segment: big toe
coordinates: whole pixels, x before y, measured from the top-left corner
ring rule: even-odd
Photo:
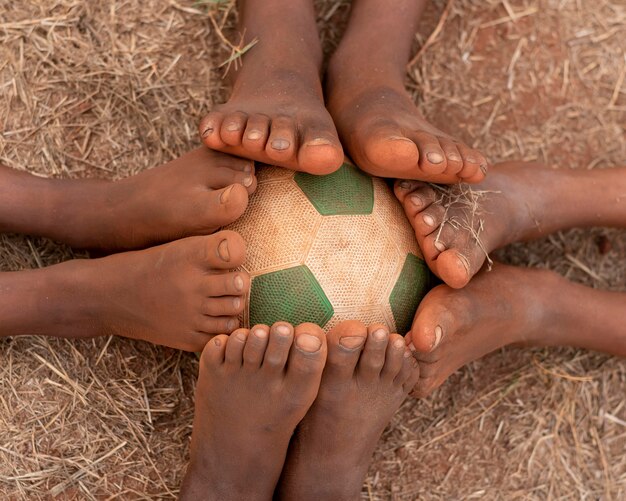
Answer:
[[[455,328],[456,320],[455,316],[448,305],[452,303],[446,299],[446,294],[440,294],[445,291],[447,286],[443,285],[437,287],[428,293],[421,303],[416,313],[415,318],[410,335],[410,340],[415,349],[420,353],[430,353],[437,349]]]
[[[298,164],[301,170],[312,174],[321,175],[329,174],[337,170],[342,164],[344,160],[344,153],[334,126],[331,121],[329,124],[312,124],[305,126],[305,128],[300,148],[298,152]]]
[[[365,325],[358,321],[345,321],[334,327],[327,335],[328,351],[328,357],[325,369],[325,378],[331,378],[334,380],[341,380],[350,379],[358,362],[359,358],[367,337],[367,329]]]
[[[358,140],[371,167],[367,168],[367,164],[363,166],[370,174],[389,177],[413,178],[418,177],[416,170],[419,158],[419,154],[416,144],[404,135],[398,125],[390,121],[379,121],[366,128],[358,134]]]
[[[203,204],[205,227],[211,231],[231,223],[238,219],[246,210],[248,203],[248,191],[242,184],[234,184],[220,190],[208,192],[206,199]]]
[[[305,323],[295,327],[294,339],[287,363],[287,379],[296,393],[300,393],[304,396],[311,394],[311,390],[316,395],[321,377],[322,371],[326,361],[327,351],[327,345],[324,333],[320,327],[314,324],[309,323]]]

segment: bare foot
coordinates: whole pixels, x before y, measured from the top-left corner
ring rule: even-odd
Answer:
[[[414,354],[420,364],[420,379],[413,392],[415,396],[424,397],[440,386],[452,373],[470,362],[506,345],[531,346],[571,346],[589,349],[626,357],[626,294],[593,289],[569,282],[551,271],[536,269],[517,268],[495,263],[492,272],[482,271],[464,289],[456,290],[442,284],[429,292],[419,306],[411,332],[406,339],[416,347]]]
[[[487,162],[481,153],[429,124],[417,109],[404,87],[404,78],[411,45],[424,4],[424,0],[398,0],[392,3],[375,0],[362,0],[353,4],[351,18],[343,39],[329,65],[326,93],[328,108],[336,124],[340,137],[350,156],[359,167],[373,175],[445,183],[468,182],[473,183],[482,180],[487,168]]]
[[[256,187],[253,162],[200,147],[169,163],[116,182],[92,179],[64,180],[40,178],[0,166],[0,231],[11,231],[46,236],[78,248],[113,250],[125,250],[142,248],[188,236],[209,234],[238,218],[246,209],[249,195]]]
[[[232,95],[227,103],[217,106],[201,121],[199,128],[204,143],[211,148],[264,162],[314,174],[328,174],[338,169],[345,158],[333,122],[325,107],[320,80],[321,48],[315,24],[313,3],[309,0],[240,1],[241,32],[246,34],[245,43],[259,40],[243,57],[243,65],[236,75]]]
[[[244,263],[245,245],[241,237],[233,232],[225,231],[203,237],[192,237],[145,250],[117,254],[100,259],[71,261],[39,270],[0,273],[0,336],[37,334],[80,338],[107,335],[118,335],[189,351],[200,351],[214,334],[231,332],[239,326],[237,315],[242,311],[250,281],[247,273],[228,271]]]
[[[317,398],[297,429],[291,444],[277,493],[281,499],[308,500],[328,500],[337,501],[358,499],[371,458],[380,435],[419,377],[416,362],[406,347],[404,338],[397,334],[389,334],[383,326],[371,326],[367,328],[359,322],[349,321],[339,325],[327,335],[328,356]]]
[[[626,189],[626,170],[618,168],[589,171],[548,168],[540,163],[508,162],[493,166],[487,179],[472,188],[461,185],[446,190],[418,182],[396,182],[395,192],[415,230],[416,236],[426,261],[433,272],[452,288],[464,287],[481,268],[489,253],[510,243],[538,238],[555,231],[577,226],[597,225],[626,227],[626,200],[623,195]]]
[[[286,323],[277,323],[270,329],[266,326],[256,326],[250,330],[239,329],[230,336],[218,336],[206,345],[200,361],[200,372],[196,391],[195,414],[191,446],[191,460],[181,491],[181,500],[223,501],[232,500],[271,500],[281,472],[291,437],[296,426],[308,410],[317,393],[326,357],[326,343],[324,334],[317,325],[303,324],[295,328]]]

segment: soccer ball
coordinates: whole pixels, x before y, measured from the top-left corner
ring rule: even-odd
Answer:
[[[385,181],[367,175],[346,161],[338,171],[324,177],[257,164],[258,190],[251,196],[247,210],[240,219],[225,228],[238,232],[247,243],[247,258],[242,268],[251,275],[251,288],[241,320],[243,327],[259,324],[271,325],[278,320],[296,324],[312,321],[327,330],[343,320],[359,320],[366,324],[383,323],[393,332],[404,334],[409,330],[418,304],[432,285],[432,277],[419,250],[413,231],[400,205]]]

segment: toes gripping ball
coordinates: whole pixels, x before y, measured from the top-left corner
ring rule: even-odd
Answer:
[[[251,289],[242,318],[242,326],[273,323],[280,320],[292,323],[313,322],[328,330],[343,320],[359,320],[366,324],[383,323],[392,331],[403,334],[409,330],[417,306],[431,286],[433,280],[420,252],[411,227],[399,203],[384,180],[370,177],[346,161],[338,171],[326,176],[318,176],[257,164],[258,187],[242,217],[227,228],[240,233],[247,243],[247,257],[243,267],[252,276]]]

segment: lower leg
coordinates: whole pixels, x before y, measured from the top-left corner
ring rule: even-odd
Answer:
[[[327,88],[328,106],[344,143],[353,159],[360,167],[375,175],[426,180],[434,182],[453,183],[462,179],[472,183],[482,179],[486,161],[481,154],[430,125],[415,107],[404,86],[406,68],[419,19],[427,0],[355,0],[345,35],[329,65]]]

